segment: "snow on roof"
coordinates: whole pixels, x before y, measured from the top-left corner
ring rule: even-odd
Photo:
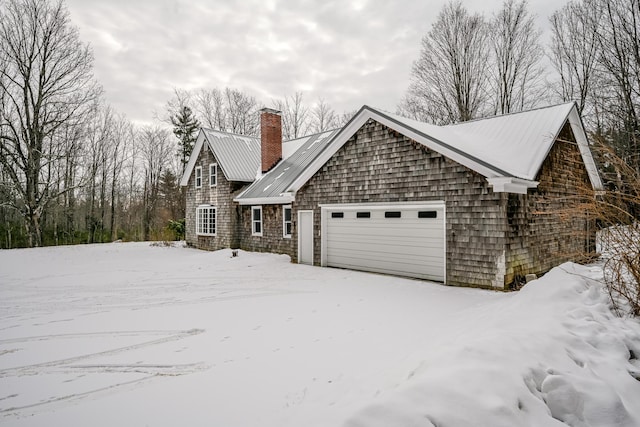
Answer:
[[[291,200],[286,196],[283,200],[283,195],[292,183],[322,151],[338,132],[338,129],[300,138],[283,143],[283,159],[271,170],[243,191],[235,200],[242,204],[277,202],[287,202]]]

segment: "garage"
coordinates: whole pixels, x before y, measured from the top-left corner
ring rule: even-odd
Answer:
[[[391,274],[444,282],[446,277],[445,236],[445,202],[426,202],[419,204],[357,204],[321,205],[322,239],[322,265],[327,266]]]

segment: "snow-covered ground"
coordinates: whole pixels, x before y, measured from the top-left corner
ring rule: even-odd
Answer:
[[[0,251],[0,424],[20,426],[122,425],[141,426],[522,426],[640,426],[640,324],[636,320],[616,318],[610,311],[604,291],[594,279],[603,274],[598,266],[563,265],[514,294],[451,287],[393,277],[291,264],[286,256],[240,252],[239,258],[230,258],[230,251],[207,252],[179,247],[155,247],[145,243],[112,244]]]

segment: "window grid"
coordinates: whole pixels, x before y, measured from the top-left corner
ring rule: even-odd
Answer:
[[[262,236],[263,231],[262,222],[262,206],[253,206],[252,209],[252,236]]]
[[[212,206],[201,206],[197,208],[196,215],[196,234],[200,235],[215,236],[216,234],[216,208]]]
[[[209,167],[209,179],[210,187],[213,187],[217,185],[217,164],[210,164]]]
[[[292,233],[292,227],[291,214],[292,216],[291,206],[283,206],[283,237],[288,238],[290,238]]]
[[[202,168],[201,166],[197,166],[195,169],[195,188],[197,189],[201,188],[202,184]]]

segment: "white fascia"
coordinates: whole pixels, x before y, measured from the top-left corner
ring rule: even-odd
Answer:
[[[282,204],[291,204],[294,200],[294,195],[291,193],[283,193],[276,197],[249,198],[242,198],[240,197],[234,198],[234,202],[236,202],[242,205],[259,205]]]
[[[492,177],[487,179],[488,184],[493,187],[493,191],[498,193],[502,192],[520,194],[527,194],[527,190],[530,188],[536,188],[540,182],[513,177]]]
[[[192,151],[192,155],[190,155],[189,159],[180,182],[180,186],[187,186],[189,179],[194,168],[196,162],[206,138],[204,131],[200,129],[197,139]]]

